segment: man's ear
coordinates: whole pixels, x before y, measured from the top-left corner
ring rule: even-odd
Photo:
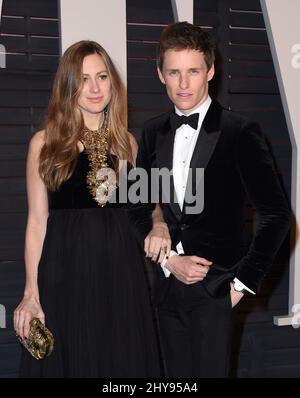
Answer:
[[[164,84],[165,84],[165,80],[161,71],[159,67],[157,67],[157,70],[160,81]]]
[[[212,80],[213,76],[214,76],[215,72],[214,64],[213,63],[207,74],[207,81],[208,81]]]

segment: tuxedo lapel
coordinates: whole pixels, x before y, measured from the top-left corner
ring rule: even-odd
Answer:
[[[174,144],[175,132],[171,130],[169,119],[168,119],[165,125],[158,134],[156,144],[156,150],[157,166],[159,169],[166,168],[171,172],[173,165],[173,152]],[[162,184],[161,188],[162,192],[162,198],[164,203],[168,203],[172,211],[177,219],[180,220],[182,215],[175,192],[173,175],[172,173],[170,180],[170,184]]]
[[[173,168],[172,167],[173,149],[174,143],[174,139],[175,135],[171,130],[169,123],[167,122],[163,129],[159,132],[157,136],[156,147],[156,151],[157,165],[159,168],[166,167],[169,169]]]
[[[184,214],[187,206],[189,206],[190,200],[188,200],[188,196],[195,196],[199,189],[204,189],[204,184],[201,188],[201,185],[205,176],[205,171],[201,179],[196,178],[196,169],[206,169],[208,163],[213,153],[221,133],[220,128],[220,120],[222,109],[220,105],[215,101],[212,102],[203,121],[195,147],[190,164],[190,168],[188,176],[187,187],[183,208],[183,212]],[[201,177],[201,174],[197,175]]]

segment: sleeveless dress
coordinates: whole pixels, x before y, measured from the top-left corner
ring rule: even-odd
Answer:
[[[88,377],[95,378],[118,377],[160,377],[160,372],[157,339],[149,297],[149,290],[145,272],[143,251],[137,240],[137,235],[128,214],[128,206],[120,203],[107,203],[105,207],[100,207],[92,197],[87,187],[86,176],[89,169],[89,161],[85,151],[80,153],[72,176],[60,187],[59,191],[49,194],[49,214],[46,234],[38,270],[38,279],[41,305],[45,313],[46,325],[53,334],[55,339],[54,351],[50,356],[42,360],[35,360],[24,348],[22,353],[20,377]]]

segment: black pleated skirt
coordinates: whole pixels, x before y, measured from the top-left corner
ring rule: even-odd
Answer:
[[[41,378],[54,377],[95,378],[118,377],[160,377],[160,372],[157,339],[146,277],[142,250],[138,245],[126,211],[122,208],[93,208],[87,209],[56,210],[51,212],[48,219],[47,230],[38,272],[41,305],[45,313],[46,325],[54,335],[55,345],[52,355],[42,360],[35,360],[24,348],[21,361],[20,377],[36,377]]]

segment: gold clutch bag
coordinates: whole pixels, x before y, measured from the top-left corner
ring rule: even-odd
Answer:
[[[54,338],[52,334],[41,322],[38,318],[33,318],[30,322],[30,327],[29,334],[28,338],[21,339],[18,335],[18,338],[21,343],[35,359],[42,359],[51,354],[53,350],[54,346]]]

